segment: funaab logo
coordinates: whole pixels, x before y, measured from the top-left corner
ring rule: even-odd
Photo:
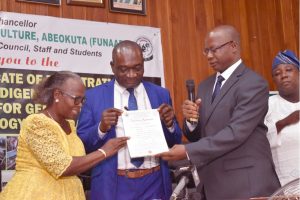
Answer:
[[[144,61],[149,61],[153,59],[153,46],[149,39],[145,37],[139,37],[136,42],[141,46],[143,53]]]

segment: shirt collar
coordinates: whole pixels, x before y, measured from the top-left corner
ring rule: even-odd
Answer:
[[[117,80],[115,80],[115,82],[114,86],[117,91],[121,94],[125,93],[123,92],[126,91],[127,93],[127,88],[124,87],[119,84]],[[142,81],[138,86],[134,88],[134,92],[137,94],[141,94],[143,90],[144,87],[143,86]]]
[[[242,61],[240,58],[239,60],[225,70],[223,73],[217,72],[217,76],[216,77],[218,77],[219,75],[223,75],[221,76],[226,80],[229,78],[234,71],[242,62]]]

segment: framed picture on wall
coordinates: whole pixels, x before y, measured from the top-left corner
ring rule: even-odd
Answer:
[[[100,7],[104,7],[104,0],[67,0],[67,4],[70,5],[78,5],[85,6]]]
[[[61,5],[61,0],[16,0],[16,1],[20,2],[24,2],[39,3],[53,5],[59,5],[57,6]]]
[[[119,12],[133,14],[146,15],[146,0],[109,0],[110,7],[110,11],[113,12]]]

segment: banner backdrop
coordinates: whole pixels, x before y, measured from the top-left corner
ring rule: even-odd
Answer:
[[[6,174],[12,174],[10,170],[15,169],[15,162],[17,142],[17,138],[22,120],[30,114],[38,112],[43,109],[42,105],[34,104],[31,99],[33,92],[32,87],[41,81],[44,77],[48,76],[56,71],[69,70],[79,74],[87,88],[90,88],[108,81],[112,79],[112,73],[110,65],[112,49],[119,42],[123,40],[132,40],[137,42],[142,48],[145,61],[145,79],[160,85],[164,86],[164,77],[160,29],[150,27],[125,25],[68,19],[6,12],[0,12],[0,165],[2,172],[3,186],[8,179]]]

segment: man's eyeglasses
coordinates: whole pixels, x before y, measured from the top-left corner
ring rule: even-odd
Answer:
[[[64,91],[60,90],[63,95],[66,95],[71,98],[74,99],[74,105],[79,105],[80,103],[84,104],[86,100],[86,98],[84,95],[83,97],[79,96],[75,96]]]
[[[220,49],[228,44],[232,43],[234,41],[231,41],[227,42],[214,48],[205,48],[203,51],[203,53],[206,57],[209,53],[210,51],[211,53],[214,54],[216,53],[218,49]]]

